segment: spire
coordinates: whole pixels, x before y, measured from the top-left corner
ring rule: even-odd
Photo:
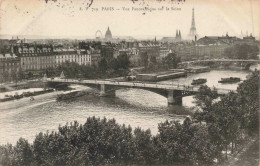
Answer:
[[[178,30],[176,30],[176,37],[177,39],[179,35],[178,34]]]
[[[193,7],[192,12],[192,21],[190,30],[190,34],[188,34],[192,37],[193,37],[197,34],[196,29],[195,22],[194,9]]]
[[[179,37],[181,40],[181,33],[179,29]]]

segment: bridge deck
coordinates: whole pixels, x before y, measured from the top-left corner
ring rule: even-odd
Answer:
[[[177,90],[194,92],[198,92],[200,86],[187,86],[180,84],[164,84],[160,83],[142,82],[132,82],[120,81],[102,80],[84,80],[66,79],[61,79],[57,78],[53,79],[48,78],[46,81],[47,82],[58,82],[63,83],[82,84],[100,85],[102,84],[106,85],[119,86],[128,87],[147,88],[161,89],[170,90]],[[232,91],[234,91],[229,89],[224,89],[216,88],[218,94],[226,94]]]
[[[256,63],[260,63],[260,60],[248,59],[205,59],[203,60],[187,61],[181,62],[180,64],[192,63],[199,62],[249,62]]]

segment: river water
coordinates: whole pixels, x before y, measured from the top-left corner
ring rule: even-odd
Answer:
[[[76,120],[80,123],[84,123],[88,117],[94,116],[102,118],[105,117],[109,119],[115,118],[118,123],[123,124],[130,125],[134,128],[139,126],[143,129],[150,129],[152,133],[156,135],[158,123],[163,122],[166,120],[177,120],[181,121],[193,111],[194,104],[193,103],[194,100],[192,96],[186,97],[183,98],[183,106],[168,106],[166,98],[152,92],[138,89],[132,89],[121,89],[116,91],[116,97],[100,97],[89,95],[68,101],[56,102],[55,98],[59,92],[55,92],[38,96],[36,96],[34,101],[29,101],[29,98],[23,98],[19,100],[1,103],[0,112],[0,145],[8,143],[15,144],[20,137],[27,139],[32,143],[37,133],[49,131],[57,131],[58,126],[75,121]],[[219,84],[217,81],[224,77],[240,77],[243,81],[250,72],[242,71],[211,71],[206,73],[194,74],[190,75],[186,78],[182,78],[164,81],[161,83],[170,84],[184,84],[188,86],[194,78],[207,78],[207,86],[235,90],[239,84]],[[90,87],[77,87],[89,91],[93,90]]]

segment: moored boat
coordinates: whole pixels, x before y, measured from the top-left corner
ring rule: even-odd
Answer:
[[[220,78],[222,79],[219,81],[217,82],[222,83],[236,83],[241,81],[240,78],[236,77],[231,77],[227,78]]]
[[[200,78],[198,79],[194,79],[191,84],[191,85],[195,85],[202,84],[207,82],[207,79]]]
[[[75,91],[70,93],[64,94],[59,94],[56,99],[58,101],[66,100],[78,97],[84,96],[86,93],[78,91]]]

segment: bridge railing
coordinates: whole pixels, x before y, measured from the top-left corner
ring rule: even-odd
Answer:
[[[62,79],[56,78],[58,79],[47,79],[47,81],[54,82],[62,82],[71,83],[90,84],[98,84],[113,85],[133,87],[155,88],[156,88],[168,90],[174,90],[193,91],[199,91],[200,86],[196,86],[180,84],[169,84],[154,82],[132,82],[120,81],[102,80],[84,80],[66,79]],[[222,88],[215,88],[213,86],[212,90],[215,89],[217,90],[217,92],[222,94],[232,92],[232,91],[235,92],[235,90],[226,89]]]
[[[198,62],[251,62],[260,63],[260,60],[252,59],[202,59],[202,60],[186,61],[180,62],[180,64],[184,64]]]

